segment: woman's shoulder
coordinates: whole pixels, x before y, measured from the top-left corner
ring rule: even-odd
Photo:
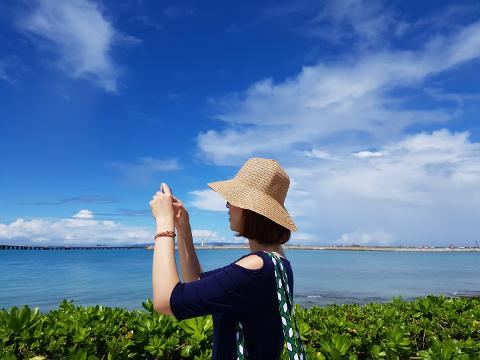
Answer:
[[[229,265],[231,265],[253,271],[260,271],[268,267],[273,266],[274,262],[270,254],[262,250],[254,252],[242,256],[234,262]],[[289,260],[283,257],[280,257],[286,266],[290,266]]]
[[[256,270],[261,269],[264,265],[264,261],[262,257],[257,254],[249,254],[246,256],[242,257],[238,260],[233,263],[236,264],[247,269],[252,270]]]

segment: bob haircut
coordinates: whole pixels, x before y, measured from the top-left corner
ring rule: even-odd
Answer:
[[[233,235],[236,237],[244,237],[248,239],[254,239],[258,242],[265,245],[272,245],[276,244],[281,245],[287,242],[290,238],[291,234],[291,230],[284,227],[264,216],[248,209],[242,209],[242,220],[243,226],[242,230]]]

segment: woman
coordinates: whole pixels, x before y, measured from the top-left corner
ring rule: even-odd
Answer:
[[[279,359],[284,343],[284,332],[279,311],[279,298],[272,259],[266,252],[274,252],[281,260],[288,279],[288,287],[293,294],[293,274],[290,262],[286,258],[281,245],[289,240],[291,231],[297,231],[297,227],[284,207],[284,202],[290,183],[289,177],[283,168],[274,159],[250,158],[241,168],[234,179],[209,183],[209,187],[226,199],[231,230],[238,232],[234,236],[243,236],[249,240],[250,253],[221,268],[203,272],[199,263],[193,244],[188,214],[179,199],[173,196],[168,186],[162,182],[162,189],[155,194],[150,204],[157,226],[152,269],[153,301],[155,311],[171,315],[180,320],[211,314],[213,319],[213,360],[237,359],[239,348],[244,349],[237,342],[238,326],[241,322],[247,359]],[[174,227],[178,233],[179,256],[184,282],[180,282],[177,270],[174,249]]]

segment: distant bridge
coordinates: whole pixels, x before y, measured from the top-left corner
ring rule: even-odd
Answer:
[[[146,249],[146,246],[135,245],[119,246],[36,246],[8,245],[4,245],[0,244],[0,250],[106,250],[129,249]]]

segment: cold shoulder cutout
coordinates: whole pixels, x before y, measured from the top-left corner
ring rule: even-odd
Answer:
[[[235,262],[233,264],[237,265],[249,270],[259,270],[263,268],[264,266],[264,261],[262,257],[256,254],[249,254],[248,256],[244,257],[243,257]],[[260,266],[256,268],[257,264],[260,264]],[[246,262],[245,259],[249,259]]]

